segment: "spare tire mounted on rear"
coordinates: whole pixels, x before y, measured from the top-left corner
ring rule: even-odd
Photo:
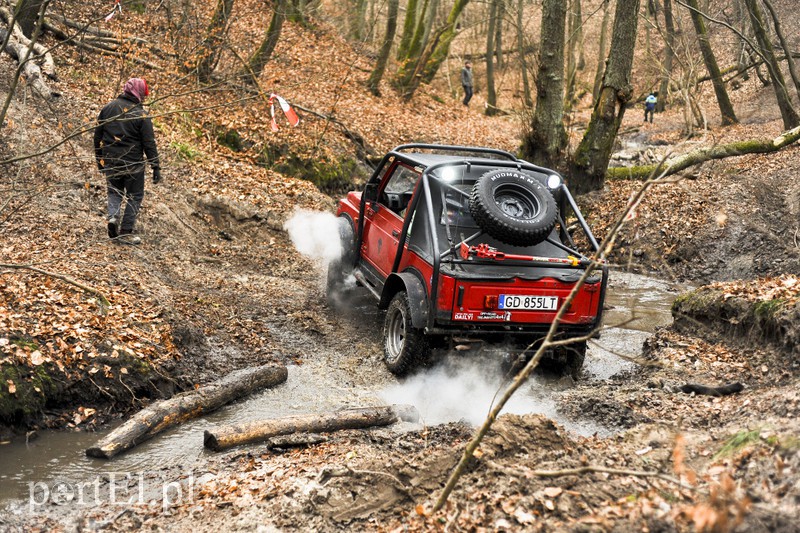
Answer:
[[[545,239],[556,225],[558,211],[553,194],[533,176],[511,169],[501,169],[488,172],[479,177],[472,190],[470,198],[470,212],[480,227],[490,235],[504,243],[519,246],[529,246],[537,244]]]

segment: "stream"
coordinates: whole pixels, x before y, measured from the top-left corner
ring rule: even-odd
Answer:
[[[180,466],[183,472],[203,472],[211,454],[203,446],[203,432],[207,427],[288,415],[330,411],[342,408],[397,403],[412,403],[420,412],[423,423],[430,425],[463,419],[476,425],[484,419],[503,377],[486,371],[485,363],[476,357],[448,356],[437,366],[400,381],[387,372],[380,361],[364,361],[359,373],[337,359],[332,350],[323,347],[301,364],[289,366],[287,382],[273,389],[266,390],[202,418],[187,422],[148,441],[110,461],[87,458],[83,452],[110,429],[94,433],[78,431],[41,431],[38,438],[26,444],[22,439],[0,446],[0,509],[26,510],[24,503],[37,483],[79,483],[116,473],[154,472]],[[603,380],[632,368],[634,364],[615,355],[640,356],[643,342],[656,327],[671,323],[670,307],[677,293],[670,283],[643,276],[613,272],[611,278],[604,321],[606,326],[600,339],[590,344],[586,359],[584,379]],[[593,421],[569,419],[557,411],[558,393],[573,385],[557,379],[535,376],[511,400],[503,412],[540,413],[553,419],[570,431],[581,436],[613,434],[617,429],[602,426]],[[381,336],[382,315],[365,295],[354,316],[356,335]],[[297,341],[295,332],[284,332],[289,343]]]

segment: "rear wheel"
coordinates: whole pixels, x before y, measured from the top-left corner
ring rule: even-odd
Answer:
[[[384,361],[388,369],[394,374],[400,376],[405,375],[419,363],[427,358],[430,348],[422,329],[413,327],[407,292],[399,292],[394,297],[388,307],[384,327]]]
[[[580,376],[584,362],[587,348],[587,341],[580,341],[561,347],[560,349],[564,355],[566,360],[565,362],[564,373],[570,375],[576,382]]]

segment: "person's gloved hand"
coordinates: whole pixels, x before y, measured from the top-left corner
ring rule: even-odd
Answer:
[[[155,166],[152,170],[153,173],[152,178],[153,184],[158,184],[162,179],[160,168],[156,167]]]

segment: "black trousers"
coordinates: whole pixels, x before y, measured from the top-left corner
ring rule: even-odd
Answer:
[[[127,200],[124,209],[124,215],[121,221],[120,230],[124,233],[130,233],[133,229],[144,197],[145,175],[144,170],[133,174],[120,174],[107,177],[108,209],[108,216],[118,218],[122,209],[123,200]]]
[[[462,85],[465,95],[463,101],[463,105],[468,105],[473,95],[473,88],[472,86]]]

